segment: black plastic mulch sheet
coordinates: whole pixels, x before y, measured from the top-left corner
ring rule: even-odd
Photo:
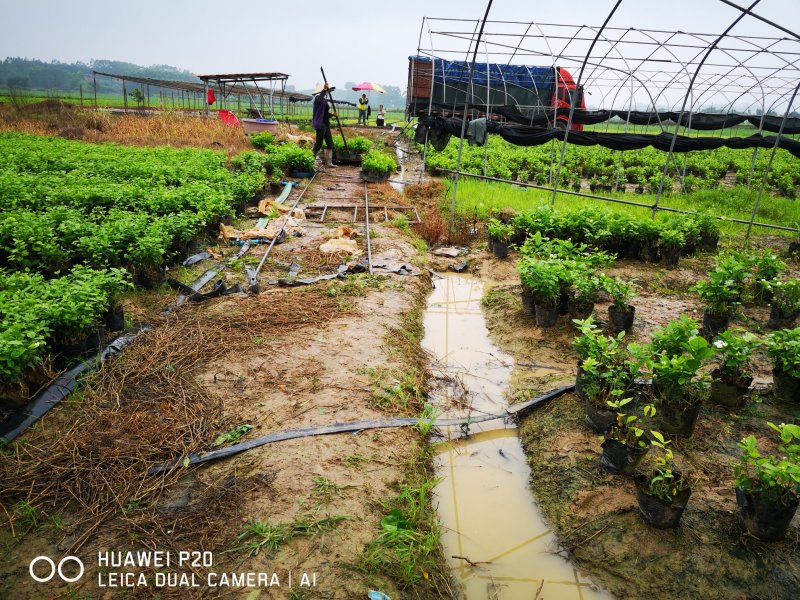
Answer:
[[[153,328],[148,325],[143,325],[140,329],[120,336],[113,341],[100,352],[92,357],[60,375],[53,383],[39,393],[24,407],[16,410],[0,423],[0,439],[10,442],[20,435],[51,409],[69,395],[77,385],[79,376],[85,372],[94,370],[101,362],[118,354],[141,334]]]
[[[589,125],[601,123],[616,118],[634,125],[651,125],[669,127],[679,122],[681,126],[696,130],[718,130],[737,126],[746,122],[755,127],[771,133],[781,132],[781,124],[784,119],[780,116],[766,116],[744,115],[736,113],[696,113],[672,111],[651,112],[641,111],[607,110],[588,110],[576,109],[573,114],[573,123]],[[470,104],[469,108],[483,113],[499,115],[514,123],[535,127],[549,127],[555,116],[569,118],[570,108],[560,108],[556,111],[547,110],[534,116],[529,116],[521,112],[517,107],[509,105],[501,106],[489,106],[478,104]],[[785,121],[782,132],[787,135],[800,133],[800,118],[788,117]],[[430,134],[433,141],[434,132]]]
[[[781,136],[764,136],[756,134],[746,137],[732,137],[728,138],[675,136],[674,152],[684,152],[715,149],[725,147],[736,149],[759,148],[770,148],[774,146],[777,138],[778,146],[788,151],[796,157],[800,158],[800,142]],[[568,142],[580,146],[589,146],[598,145],[615,150],[632,150],[651,146],[659,150],[668,151],[672,143],[673,133],[647,134],[606,133],[590,131],[569,131]],[[521,146],[533,146],[545,144],[554,139],[563,139],[566,131],[559,129],[505,125],[491,121],[486,124],[489,132],[500,136],[510,143]],[[438,131],[441,137],[442,132],[460,136],[462,120],[454,118],[433,117],[421,120],[416,134],[423,127]],[[424,142],[424,130],[422,136]]]

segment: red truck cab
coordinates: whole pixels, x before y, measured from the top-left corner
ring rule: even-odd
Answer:
[[[572,100],[572,94],[576,89],[575,81],[569,71],[561,67],[556,67],[557,83],[552,99],[551,105],[559,109],[565,109],[569,110]],[[568,114],[559,114],[556,118],[556,126],[562,129],[566,129],[568,121]],[[577,89],[579,94],[576,106],[576,110],[585,110],[586,107],[583,95],[583,86]],[[585,125],[573,122],[571,130],[579,131],[583,131]]]

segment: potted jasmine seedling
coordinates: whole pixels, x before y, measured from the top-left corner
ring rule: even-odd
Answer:
[[[684,316],[670,323],[654,333],[649,347],[644,349],[643,355],[649,354],[648,363],[652,370],[653,389],[659,403],[660,424],[661,430],[674,435],[691,437],[702,402],[708,391],[709,381],[708,374],[700,370],[705,360],[713,356],[714,352],[705,339],[699,335],[696,321]]]
[[[631,402],[631,398],[622,398],[608,402],[609,407],[618,412],[615,421],[605,434],[605,439],[602,445],[603,451],[600,460],[600,468],[609,474],[631,474],[649,449],[649,438],[645,434],[644,430],[639,427],[639,418],[635,415],[626,414],[620,411],[626,405]],[[652,405],[648,405],[643,408],[643,417],[652,418],[656,413],[656,409]]]
[[[733,465],[740,525],[760,540],[768,542],[781,540],[785,534],[800,502],[800,426],[792,424],[776,425],[768,422],[769,427],[778,433],[780,440],[777,455],[763,456],[758,449],[757,439],[752,435],[746,437],[738,444],[742,451],[740,460]]]
[[[533,301],[537,325],[541,327],[550,327],[556,324],[559,314],[559,300],[561,289],[561,282],[565,277],[565,266],[561,261],[556,259],[542,260],[531,257],[526,257],[518,262],[517,267],[520,274],[523,290],[523,294],[527,294]]]
[[[700,239],[698,243],[698,250],[710,252],[716,251],[720,236],[719,228],[716,219],[707,213],[700,212],[695,215],[695,219],[698,225],[700,234]]]
[[[570,321],[587,319],[593,312],[595,302],[597,302],[599,293],[602,288],[602,280],[587,268],[583,269],[576,269],[573,274],[571,288],[568,303],[568,312]]]
[[[572,341],[581,358],[576,379],[576,393],[584,399],[586,412],[586,423],[589,428],[599,433],[605,432],[615,423],[617,412],[609,407],[609,402],[618,400],[630,392],[638,371],[638,364],[630,359],[623,345],[624,331],[616,337],[603,335],[590,317],[583,321],[574,321],[583,334]]]
[[[716,269],[710,273],[708,281],[702,281],[691,287],[690,291],[696,292],[703,302],[704,309],[702,330],[705,335],[712,336],[727,329],[730,319],[735,313],[739,305],[740,291],[724,270]]]
[[[612,304],[608,307],[609,319],[609,328],[612,333],[618,333],[622,331],[630,333],[632,329],[635,315],[635,308],[631,303],[634,293],[634,284],[623,280],[619,277],[611,278],[603,275],[603,287],[612,299]]]
[[[648,473],[640,475],[635,478],[637,500],[640,517],[651,526],[661,529],[672,529],[676,528],[685,509],[692,491],[688,482],[673,465],[673,454],[669,446],[672,442],[666,439],[659,431],[650,430],[652,452],[647,456],[654,457]]]
[[[732,408],[741,408],[745,405],[747,392],[753,379],[750,362],[753,352],[761,342],[753,333],[742,331],[726,331],[718,336],[712,345],[719,361],[719,366],[711,372],[712,381],[710,386],[709,397],[713,403]]]
[[[368,151],[362,160],[360,176],[364,181],[375,182],[385,181],[389,177],[390,173],[397,169],[397,163],[392,157],[377,149],[373,149]]]
[[[800,312],[800,279],[791,279],[784,282],[776,281],[770,285],[772,296],[771,310],[769,319],[766,326],[771,329],[784,329],[793,327]]]
[[[665,228],[661,231],[660,236],[661,256],[663,261],[669,266],[677,266],[681,255],[681,251],[685,242],[684,234],[678,229]]]
[[[493,253],[496,258],[503,259],[507,257],[508,253],[510,240],[513,235],[515,230],[512,225],[506,224],[495,218],[491,218],[487,224],[487,232],[491,241],[492,249]]]
[[[799,328],[776,331],[767,336],[764,343],[768,353],[773,361],[773,393],[777,399],[789,403],[800,404],[800,326]]]

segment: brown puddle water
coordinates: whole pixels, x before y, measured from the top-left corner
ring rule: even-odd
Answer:
[[[528,486],[530,471],[515,428],[499,420],[469,426],[470,438],[442,443],[436,459],[437,474],[444,479],[436,488],[439,516],[443,529],[442,542],[448,562],[466,600],[492,599],[503,600],[608,600],[612,596],[600,591],[568,561],[554,553],[558,548],[554,536],[542,519]],[[442,416],[452,417],[501,412],[508,404],[504,396],[514,359],[500,350],[490,341],[481,307],[483,282],[461,276],[446,276],[436,281],[424,317],[425,335],[421,345],[435,357],[437,370],[443,375],[432,399],[443,407]],[[459,435],[459,431],[440,431],[446,437]],[[465,559],[478,564],[472,567]],[[444,381],[449,375],[454,381]]]

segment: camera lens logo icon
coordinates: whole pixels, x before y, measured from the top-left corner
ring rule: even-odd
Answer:
[[[42,583],[49,582],[57,572],[59,576],[65,583],[70,583],[78,581],[84,575],[84,564],[77,556],[66,556],[59,561],[57,566],[51,558],[44,556],[37,556],[29,563],[29,572],[32,578],[36,581]],[[41,577],[34,572],[34,567],[40,562],[48,563],[50,567],[50,571],[47,576]],[[78,574],[72,577],[70,577],[64,574],[64,565],[74,562],[78,568]]]

